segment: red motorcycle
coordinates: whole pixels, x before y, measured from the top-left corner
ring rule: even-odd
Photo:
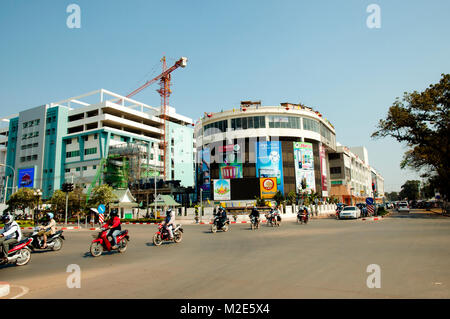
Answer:
[[[173,230],[173,239],[170,239],[169,233],[166,227],[161,223],[159,224],[158,225],[158,229],[154,236],[153,237],[153,241],[154,245],[159,246],[161,245],[163,241],[172,241],[172,240],[176,243],[178,243],[182,241],[182,237],[183,229],[181,225],[181,224],[176,225],[176,226]]]
[[[93,235],[94,239],[91,244],[90,248],[90,252],[93,257],[97,257],[101,255],[104,250],[109,251],[116,250],[120,253],[126,252],[128,240],[129,242],[128,230],[124,230],[119,233],[116,238],[118,248],[112,250],[112,245],[111,241],[107,237],[109,229],[105,228],[101,228],[101,231],[97,235]]]
[[[28,246],[32,243],[33,239],[31,238],[26,238],[11,246],[7,256],[7,261],[0,264],[14,264],[14,262],[17,266],[21,266],[25,265],[30,261],[31,257],[31,250]]]

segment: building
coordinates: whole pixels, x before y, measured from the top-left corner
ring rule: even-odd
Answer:
[[[195,133],[197,152],[197,184],[203,199],[226,200],[254,199],[256,197],[273,197],[273,189],[265,193],[265,187],[274,183],[267,181],[265,185],[262,179],[275,178],[276,190],[286,194],[302,190],[302,180],[305,191],[316,192],[325,197],[329,196],[330,183],[327,154],[336,150],[335,130],[329,121],[319,112],[300,104],[283,103],[279,106],[261,106],[261,102],[243,101],[240,108],[214,113],[207,113],[195,126]],[[222,196],[228,190],[228,195]],[[225,182],[230,184],[218,185]]]
[[[330,168],[331,188],[330,195],[339,199],[340,202],[349,205],[364,202],[367,197],[373,197],[372,182],[376,184],[377,193],[375,195],[377,202],[382,202],[382,197],[384,197],[384,180],[380,174],[375,171],[369,164],[369,159],[367,150],[364,146],[349,148],[338,143],[337,145],[336,152],[332,152],[328,154],[328,159]]]
[[[16,115],[2,118],[2,122],[8,124],[0,132],[0,164],[5,155],[4,163],[13,168],[15,173],[10,169],[4,178],[3,191],[7,183],[8,198],[14,188],[29,187],[41,189],[45,200],[66,181],[75,183],[88,191],[94,183],[102,179],[107,160],[111,149],[136,145],[140,145],[143,155],[136,164],[141,167],[142,174],[133,175],[138,179],[154,179],[156,174],[161,179],[165,165],[165,179],[173,179],[180,180],[182,185],[188,187],[194,185],[193,160],[193,120],[177,113],[174,108],[168,106],[166,128],[166,135],[171,139],[167,146],[167,157],[163,152],[164,125],[160,108],[156,108],[103,89],[83,95],[25,110]],[[183,147],[183,151],[176,151],[175,145]]]

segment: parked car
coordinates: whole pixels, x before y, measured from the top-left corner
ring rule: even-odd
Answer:
[[[357,219],[361,217],[361,212],[359,208],[355,206],[347,206],[340,212],[339,217],[339,219],[351,219],[349,218]]]

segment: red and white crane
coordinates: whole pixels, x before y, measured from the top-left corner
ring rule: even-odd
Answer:
[[[148,81],[138,88],[126,96],[128,98],[132,97],[141,91],[145,88],[158,81],[160,82],[160,89],[157,90],[161,97],[161,107],[160,116],[163,120],[163,141],[160,145],[163,150],[163,160],[164,166],[163,175],[164,181],[166,178],[166,151],[167,149],[166,132],[167,108],[171,92],[170,87],[171,73],[175,70],[180,67],[184,68],[187,64],[187,57],[181,57],[174,65],[169,68],[167,68],[165,55],[161,60],[163,72],[154,78]]]

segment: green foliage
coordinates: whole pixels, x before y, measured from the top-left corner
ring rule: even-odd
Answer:
[[[286,200],[289,205],[295,204],[296,202],[297,195],[296,194],[294,191],[292,191],[288,193],[286,197]]]
[[[25,215],[25,209],[28,208],[32,209],[36,207],[37,202],[37,198],[34,194],[34,189],[27,188],[23,187],[24,188],[21,188],[15,193],[11,195],[9,200],[5,203],[8,205],[8,211],[21,210],[22,210]],[[42,203],[40,199],[39,198],[39,203]]]
[[[398,192],[386,192],[385,195],[389,202],[390,201],[398,201],[400,200],[400,196]]]
[[[264,199],[258,198],[260,197],[255,197],[255,205],[258,207],[262,207],[266,206],[266,200]]]
[[[104,184],[96,187],[93,189],[90,197],[88,203],[88,207],[98,207],[98,205],[102,204],[106,206],[107,206],[112,202],[113,202],[118,199],[117,198],[114,194],[113,192],[113,188],[108,185]]]
[[[419,187],[420,181],[416,180],[407,180],[401,187],[402,189],[399,194],[400,199],[415,200],[419,199]]]
[[[69,216],[75,213],[84,211],[86,207],[85,200],[86,195],[82,193],[82,188],[76,187],[73,192],[69,192],[68,204],[68,208]],[[48,203],[52,205],[52,210],[57,214],[65,214],[66,198],[66,193],[60,190],[56,190],[53,194]]]
[[[273,199],[276,201],[277,205],[279,205],[283,203],[284,201],[284,197],[282,193],[280,192],[282,191],[278,191],[275,195]]]
[[[442,74],[441,80],[436,84],[431,85],[422,92],[404,93],[402,100],[398,98],[389,109],[387,117],[379,121],[378,130],[372,134],[373,138],[391,137],[404,144],[409,148],[406,152],[400,165],[401,168],[409,167],[423,172],[422,176],[433,180],[437,189],[448,198],[450,190],[450,155],[449,151],[450,139],[450,74]]]

